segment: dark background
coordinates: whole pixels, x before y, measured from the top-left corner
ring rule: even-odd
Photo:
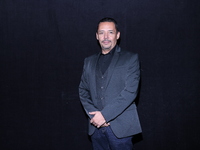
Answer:
[[[135,148],[139,150],[184,150],[199,149],[200,135],[200,106],[200,56],[199,52],[200,46],[200,0],[103,0],[10,0],[0,0],[0,87],[0,150],[7,150],[87,150],[91,149],[91,144],[87,135],[87,120],[79,101],[78,92],[78,87],[82,70],[84,58],[95,53],[101,51],[95,38],[95,34],[97,23],[100,19],[107,16],[115,18],[119,24],[121,32],[121,39],[120,46],[125,49],[138,53],[140,57],[141,67],[141,84],[138,107],[139,114],[143,130],[143,132],[136,140]]]

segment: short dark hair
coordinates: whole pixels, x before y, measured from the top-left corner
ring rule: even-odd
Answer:
[[[97,30],[98,32],[99,25],[100,23],[105,22],[113,22],[115,25],[116,31],[119,32],[119,28],[116,20],[112,18],[106,17],[104,18],[102,18],[98,23]]]

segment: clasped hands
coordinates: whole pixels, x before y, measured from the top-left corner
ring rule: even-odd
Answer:
[[[106,127],[110,125],[109,123],[106,123],[106,121],[101,112],[99,111],[95,111],[93,112],[89,112],[89,114],[94,116],[90,121],[90,123],[97,127],[98,128],[102,127]]]

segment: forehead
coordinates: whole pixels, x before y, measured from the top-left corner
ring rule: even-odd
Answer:
[[[116,30],[115,25],[113,22],[101,22],[98,27],[98,30]]]

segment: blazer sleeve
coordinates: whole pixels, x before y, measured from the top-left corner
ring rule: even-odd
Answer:
[[[139,63],[138,54],[134,54],[130,59],[129,62],[127,72],[126,71],[125,85],[123,89],[118,95],[118,96],[114,98],[115,99],[111,101],[113,102],[109,104],[104,107],[102,111],[101,109],[102,116],[103,115],[107,122],[109,122],[116,118],[119,115],[125,111],[134,101],[136,97],[138,92],[138,88],[140,77],[140,68]]]
[[[94,117],[92,116],[94,115],[90,115],[89,112],[95,111],[99,111],[98,110],[94,105],[91,99],[91,96],[89,88],[89,82],[87,73],[89,64],[89,62],[87,58],[84,61],[83,71],[82,73],[81,80],[79,86],[79,94],[80,100],[86,113],[89,117],[90,118]]]

